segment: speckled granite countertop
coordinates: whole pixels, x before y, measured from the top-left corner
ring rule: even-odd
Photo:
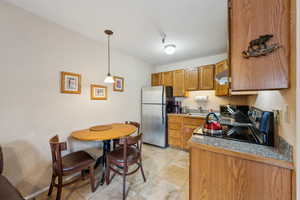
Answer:
[[[189,142],[191,143],[198,144],[206,145],[224,150],[235,152],[247,155],[256,156],[263,161],[265,160],[263,159],[268,159],[270,164],[273,160],[275,165],[277,165],[289,168],[293,168],[292,159],[292,153],[283,153],[285,154],[279,153],[279,152],[276,148],[272,147],[254,144],[242,142],[231,140],[213,137],[207,136],[197,135],[193,135]]]

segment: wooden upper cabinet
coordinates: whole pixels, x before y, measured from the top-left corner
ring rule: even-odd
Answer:
[[[198,68],[199,76],[199,86],[198,86],[200,90],[213,90],[214,88],[214,65],[206,65],[208,66],[203,66]]]
[[[188,91],[198,90],[198,68],[192,68],[188,69],[185,69],[185,79],[184,77],[185,90]]]
[[[158,86],[162,85],[162,73],[153,73],[151,76],[151,85],[154,86]]]
[[[173,71],[168,71],[170,72],[163,72],[162,75],[162,84],[166,86],[173,86]]]
[[[231,78],[232,78],[231,87],[232,91],[255,90],[283,89],[289,87],[290,44],[290,28],[291,24],[290,19],[290,6],[291,0],[230,0],[231,2],[229,7],[230,47],[230,56]],[[279,44],[281,47],[268,55],[259,57],[251,57],[247,59],[242,56],[242,52],[248,49],[249,43],[253,40],[268,34],[274,35],[275,36],[265,43],[269,46],[273,44]]]
[[[229,83],[227,83],[223,85],[221,85],[215,81],[215,95],[218,96],[228,96],[229,94]],[[226,70],[229,70],[229,66],[227,60],[225,60],[220,62],[215,65],[215,75],[216,75]]]
[[[175,70],[177,71],[173,71],[173,96],[180,97],[186,96],[185,95],[184,79],[185,75],[184,70]]]

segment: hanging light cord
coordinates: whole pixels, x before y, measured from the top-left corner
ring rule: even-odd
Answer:
[[[108,35],[108,76],[110,76],[110,35]]]

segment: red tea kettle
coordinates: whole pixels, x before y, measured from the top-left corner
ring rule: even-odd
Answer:
[[[206,120],[204,126],[203,132],[209,135],[223,134],[221,133],[223,133],[221,124],[220,124],[218,116],[214,113],[210,113],[206,116]]]

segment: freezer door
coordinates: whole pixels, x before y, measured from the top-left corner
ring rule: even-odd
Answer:
[[[164,86],[155,86],[157,87],[152,87],[142,88],[142,104],[164,104],[165,99],[164,96]]]
[[[162,147],[166,147],[167,143],[166,130],[166,120],[165,107],[164,105],[142,104],[142,132],[144,135],[143,142]]]

